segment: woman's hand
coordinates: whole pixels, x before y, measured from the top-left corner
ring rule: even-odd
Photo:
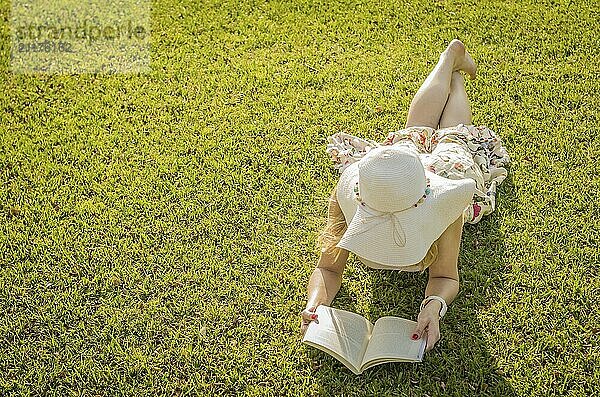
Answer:
[[[316,310],[317,306],[309,306],[300,313],[301,315],[301,333],[303,336],[307,328],[311,321],[316,321],[314,322],[318,323],[318,315],[314,313]]]
[[[419,314],[417,320],[417,326],[413,332],[412,339],[417,340],[422,337],[426,337],[426,352],[430,351],[439,340],[440,339],[439,318],[439,311],[441,307],[441,303],[436,301],[429,301]]]

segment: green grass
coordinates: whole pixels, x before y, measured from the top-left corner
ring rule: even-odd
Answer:
[[[0,1],[1,30],[0,107],[0,395],[403,395],[583,396],[600,394],[598,245],[600,225],[599,115],[600,42],[597,31],[600,9],[595,1],[475,2],[463,1],[353,2],[154,2],[152,13],[152,72],[140,75],[16,75],[9,72],[8,0]],[[465,225],[460,259],[461,291],[442,323],[442,340],[421,364],[394,364],[372,368],[357,378],[334,359],[300,343],[298,313],[305,305],[306,283],[319,255],[314,242],[324,219],[328,194],[338,178],[324,152],[327,135],[342,130],[376,140],[403,126],[410,101],[447,42],[456,37],[463,40],[480,66],[478,80],[466,82],[476,124],[486,124],[500,135],[512,158],[508,177],[500,187],[497,212],[477,225]],[[365,268],[352,257],[334,305],[375,319],[386,314],[415,318],[427,277]]]

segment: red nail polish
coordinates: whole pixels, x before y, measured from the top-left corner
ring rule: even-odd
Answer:
[[[416,333],[412,335],[412,339],[415,340],[417,340],[419,338],[418,333],[417,335]]]
[[[315,314],[311,315],[311,319],[313,319],[313,320],[317,318],[317,316],[318,315]]]

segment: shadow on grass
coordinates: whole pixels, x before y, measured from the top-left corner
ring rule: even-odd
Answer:
[[[313,375],[319,393],[325,395],[425,395],[434,396],[443,394],[460,395],[492,395],[513,396],[517,394],[497,367],[496,361],[492,356],[477,314],[495,302],[502,291],[502,275],[507,269],[502,241],[503,237],[499,227],[501,219],[499,211],[506,212],[515,210],[511,171],[499,189],[496,212],[475,225],[465,224],[463,232],[459,262],[461,282],[460,291],[441,323],[442,338],[433,350],[426,354],[422,363],[399,363],[385,364],[368,369],[357,377],[332,357],[315,349],[309,349],[314,365]],[[416,319],[427,281],[427,273],[407,273],[369,269],[354,259],[348,265],[349,273],[332,306],[362,314],[372,322],[383,316],[390,315]]]

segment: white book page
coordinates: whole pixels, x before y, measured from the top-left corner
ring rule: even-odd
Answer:
[[[360,367],[368,342],[373,325],[363,317],[354,313],[321,305],[315,310],[318,317],[318,323],[312,321],[309,325],[302,341],[312,346],[325,351],[337,358],[356,374],[360,373]]]
[[[403,361],[418,362],[422,361],[423,354],[426,342],[424,338],[415,341],[410,338],[417,323],[414,321],[396,317],[387,316],[377,320],[372,330],[372,334],[362,364],[363,370],[373,365],[380,364],[384,362]]]

